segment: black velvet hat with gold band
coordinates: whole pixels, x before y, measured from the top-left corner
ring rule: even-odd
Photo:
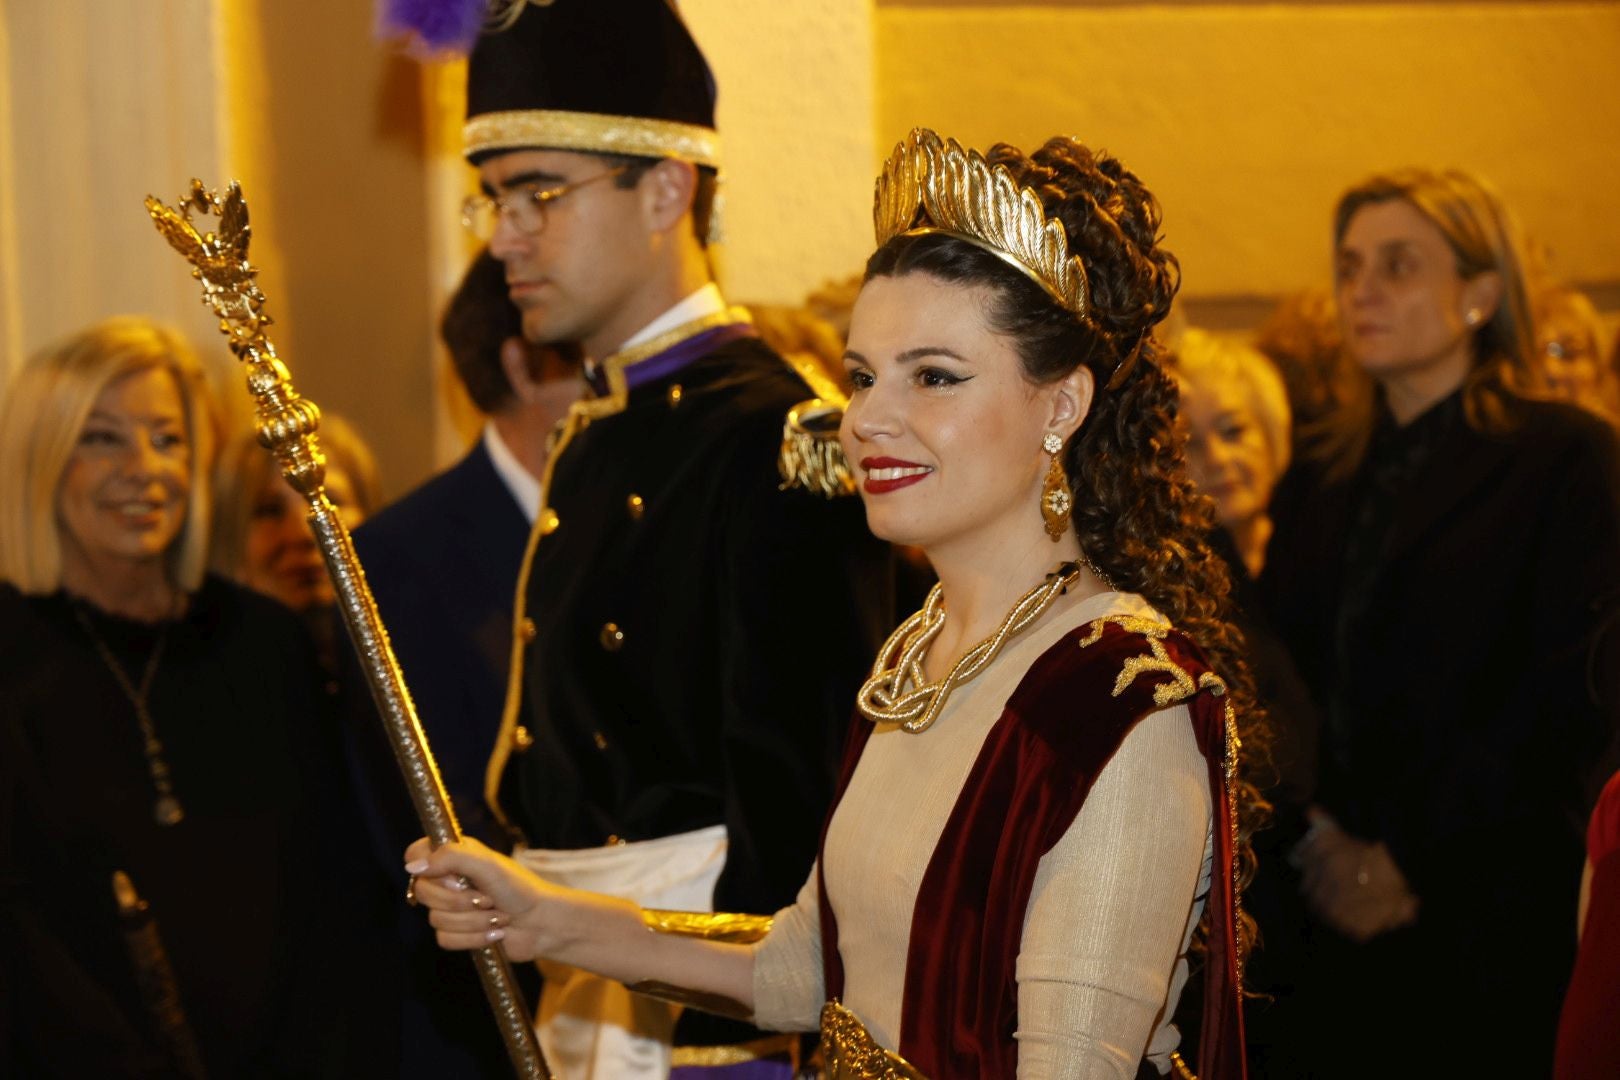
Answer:
[[[703,55],[670,0],[522,0],[480,35],[469,56],[464,144],[466,156],[475,163],[491,154],[516,149],[555,149],[678,159],[718,170],[720,162],[719,138],[714,125],[715,83]]]

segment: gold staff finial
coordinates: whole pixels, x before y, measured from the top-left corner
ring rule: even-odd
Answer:
[[[264,312],[266,299],[255,280],[258,271],[247,258],[251,232],[247,205],[238,184],[231,182],[222,197],[195,179],[174,208],[149,195],[144,203],[159,232],[192,266],[192,276],[203,285],[203,302],[215,312],[233,353],[244,363],[248,387],[253,398],[258,440],[275,455],[284,477],[310,504],[309,520],[326,563],[340,607],[424,830],[436,845],[459,840],[461,832],[345,524],[324,491],[325,461],[316,439],[321,410],[297,393],[266,332],[272,321]],[[526,1005],[499,945],[478,950],[473,956],[517,1075],[525,1080],[551,1080]],[[214,230],[199,232],[198,219],[218,218]]]

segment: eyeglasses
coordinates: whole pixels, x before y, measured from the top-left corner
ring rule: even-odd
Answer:
[[[619,176],[632,168],[627,163],[581,180],[546,189],[531,184],[521,185],[496,197],[473,195],[463,201],[461,219],[463,227],[481,240],[488,240],[493,237],[502,219],[506,218],[521,235],[531,236],[540,233],[546,225],[546,211],[549,204],[580,188],[601,180]]]

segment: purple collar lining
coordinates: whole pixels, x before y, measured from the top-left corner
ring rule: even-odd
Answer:
[[[626,387],[628,391],[672,375],[719,346],[740,338],[757,336],[757,330],[749,323],[740,322],[715,327],[687,338],[659,353],[630,365],[624,369]],[[606,396],[609,392],[605,371],[599,366],[587,377],[595,396]]]

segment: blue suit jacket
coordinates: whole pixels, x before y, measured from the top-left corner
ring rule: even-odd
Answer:
[[[508,843],[487,808],[483,794],[485,768],[500,725],[510,656],[514,593],[530,525],[480,441],[460,461],[364,523],[354,534],[355,546],[463,831],[504,850]],[[402,1037],[398,1076],[510,1076],[504,1048],[467,957],[437,949],[423,913],[398,901],[404,888],[403,849],[423,833],[351,652],[347,677],[350,757],[387,894],[383,899],[398,919]]]
[[[483,795],[485,769],[500,725],[510,657],[514,593],[530,526],[480,440],[462,460],[370,519],[355,532],[355,544],[395,652],[464,830],[490,843],[501,842]]]

